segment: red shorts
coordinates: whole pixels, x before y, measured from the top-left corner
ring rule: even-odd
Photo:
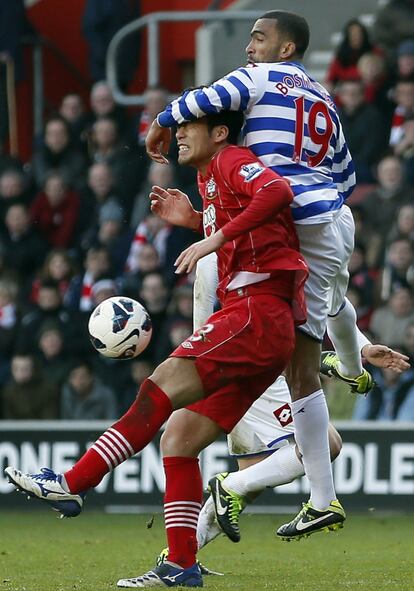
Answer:
[[[231,431],[254,402],[276,379],[286,367],[293,352],[295,341],[294,324],[290,305],[285,301],[276,295],[267,293],[255,293],[256,289],[248,287],[230,292],[222,309],[212,315],[204,326],[196,331],[173,352],[171,356],[193,358],[204,388],[205,398],[187,407],[189,409],[213,420],[227,433]]]

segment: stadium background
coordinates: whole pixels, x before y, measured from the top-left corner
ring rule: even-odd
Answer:
[[[144,105],[126,109],[115,105],[105,84],[103,49],[119,25],[150,12],[212,9],[264,11],[275,7],[271,1],[212,2],[208,0],[149,0],[117,2],[70,1],[58,10],[56,0],[27,1],[25,15],[21,0],[0,1],[1,25],[7,34],[0,37],[1,142],[0,172],[0,467],[13,464],[28,471],[47,463],[59,471],[72,462],[101,429],[128,407],[141,381],[191,330],[191,278],[177,281],[170,267],[177,253],[194,239],[191,234],[163,226],[149,216],[147,197],[150,184],[177,186],[189,193],[195,204],[198,199],[192,171],[176,168],[174,148],[169,169],[149,165],[142,146],[149,120],[168,98],[192,83],[208,82],[242,62],[250,23],[235,21],[220,23],[165,23],[160,26],[160,87],[148,89],[148,55],[145,31],[129,40],[128,59],[117,66],[122,93],[144,95]],[[357,223],[356,250],[351,262],[350,297],[357,309],[360,328],[377,340],[414,355],[413,250],[414,228],[414,4],[410,0],[327,2],[290,1],[277,4],[308,17],[313,39],[306,63],[311,73],[334,92],[358,171],[358,186],[350,201]],[[378,387],[366,398],[356,399],[337,384],[325,383],[333,421],[339,421],[345,448],[335,467],[337,484],[349,507],[412,509],[414,483],[414,369],[400,378],[375,370]],[[118,292],[144,301],[154,321],[154,339],[146,355],[129,363],[103,359],[90,349],[85,322],[96,303]],[[122,473],[91,498],[91,504],[115,508],[160,505],[163,483],[156,441],[140,460],[130,460]],[[268,491],[258,510],[291,509],[302,497],[306,482],[281,491]],[[362,49],[337,54],[347,22],[358,17],[372,41]],[[228,466],[223,440],[203,454],[204,477]],[[0,508],[23,507],[0,475]],[[4,107],[9,75],[9,107],[13,105],[13,87],[16,95],[16,131]],[[14,70],[15,84],[10,84],[10,71]],[[101,14],[104,4],[110,14]]]

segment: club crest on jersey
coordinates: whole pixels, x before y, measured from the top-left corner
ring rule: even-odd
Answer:
[[[213,177],[206,183],[206,198],[210,200],[215,198],[217,195],[217,187]]]
[[[248,164],[244,165],[240,168],[239,173],[242,177],[244,177],[245,182],[249,182],[260,175],[264,170],[264,167],[260,166],[260,164],[256,163],[252,163],[254,164]]]

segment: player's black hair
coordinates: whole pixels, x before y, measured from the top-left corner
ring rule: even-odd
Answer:
[[[299,57],[303,57],[309,45],[310,33],[309,26],[305,18],[301,16],[291,12],[280,10],[275,10],[273,11],[269,11],[263,14],[259,19],[273,19],[277,21],[276,28],[282,33],[291,41],[295,43],[296,50],[295,52]]]
[[[229,132],[227,139],[228,143],[237,145],[239,137],[244,120],[244,114],[240,111],[236,111],[224,110],[217,113],[207,114],[205,118],[209,132],[216,126],[224,125],[228,128]]]

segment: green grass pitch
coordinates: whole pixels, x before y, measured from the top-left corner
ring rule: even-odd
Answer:
[[[287,591],[372,591],[414,591],[414,515],[394,515],[382,516],[374,513],[365,515],[350,514],[346,526],[340,533],[316,534],[309,539],[298,542],[285,543],[275,539],[274,529],[287,518],[274,515],[244,515],[241,520],[242,541],[236,545],[221,537],[200,552],[200,560],[208,566],[226,573],[226,577],[204,577],[205,588],[213,590],[258,591],[264,590]],[[156,514],[153,528],[147,529],[148,516],[134,515],[111,515],[90,512],[72,520],[58,520],[50,510],[42,512],[0,513],[0,591],[103,591],[116,588],[117,578],[142,574],[153,565],[155,556],[165,546],[162,516]]]

